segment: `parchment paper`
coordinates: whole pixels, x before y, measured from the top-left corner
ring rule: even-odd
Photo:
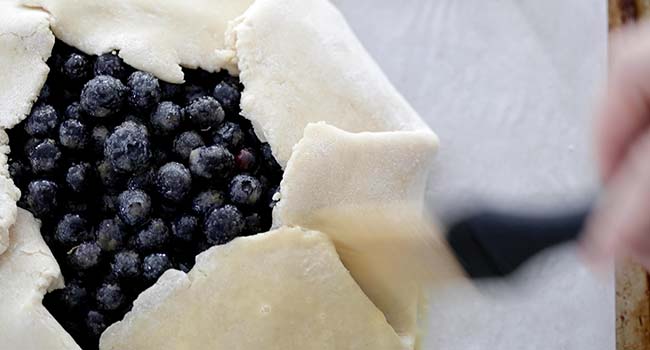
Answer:
[[[446,221],[475,204],[531,210],[575,205],[595,195],[597,182],[591,151],[591,122],[593,105],[605,76],[607,25],[606,0],[339,0],[334,1],[345,14],[351,26],[397,87],[438,133],[442,143],[428,194],[435,211]],[[492,282],[477,291],[456,289],[434,296],[424,349],[615,349],[614,278],[599,279],[591,275],[577,255],[575,246],[567,245],[544,254],[533,261],[510,283]]]

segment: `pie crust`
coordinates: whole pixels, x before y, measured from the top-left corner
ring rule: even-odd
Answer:
[[[383,315],[360,290],[340,261],[332,243],[321,233],[293,228],[282,228],[275,231],[235,240],[232,244],[223,245],[199,255],[195,266],[188,274],[175,270],[168,270],[153,287],[142,293],[135,303],[133,311],[126,316],[124,320],[113,325],[102,336],[100,344],[102,349],[126,349],[201,348],[202,344],[218,344],[219,348],[230,349],[355,349],[377,350],[402,348],[401,340],[386,322]]]
[[[46,291],[64,286],[59,268],[39,233],[39,222],[15,204],[20,194],[7,174],[8,139],[5,130],[24,120],[48,74],[47,61],[55,36],[91,55],[117,50],[125,62],[169,82],[183,82],[181,66],[212,71],[223,69],[238,75],[245,87],[241,100],[242,114],[252,121],[260,139],[268,142],[285,171],[274,217],[274,231],[213,248],[197,257],[197,266],[188,274],[171,270],[136,300],[134,309],[102,335],[101,349],[187,348],[180,339],[198,341],[191,349],[213,348],[218,343],[234,349],[413,349],[417,337],[418,293],[393,293],[395,280],[370,278],[382,274],[386,266],[367,264],[382,258],[380,250],[367,252],[368,261],[344,260],[347,273],[327,237],[333,239],[337,250],[367,247],[367,237],[356,237],[354,230],[345,230],[345,247],[339,245],[341,237],[330,231],[342,222],[333,213],[342,208],[348,213],[379,206],[399,216],[400,210],[422,211],[426,176],[438,143],[437,138],[390,83],[353,34],[340,13],[327,0],[188,0],[181,2],[146,0],[27,0],[23,2],[0,2],[0,79],[0,205],[0,342],[5,349],[79,349],[72,340],[40,304]],[[242,290],[266,288],[268,299]],[[203,299],[211,314],[197,302],[219,288],[213,299]],[[350,216],[362,224],[364,215]],[[326,235],[308,230],[323,230]]]

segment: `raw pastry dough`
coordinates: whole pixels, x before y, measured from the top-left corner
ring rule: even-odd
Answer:
[[[16,187],[10,177],[7,164],[7,159],[9,152],[8,137],[5,131],[0,128],[0,255],[9,247],[9,230],[16,220],[17,206],[16,202],[20,197],[20,191]]]
[[[2,82],[0,86],[0,129],[10,128],[21,121],[29,111],[47,77],[49,69],[45,62],[50,55],[54,42],[54,36],[49,29],[48,15],[40,10],[23,8],[11,1],[0,1],[0,55],[0,78]]]
[[[197,264],[187,275],[177,270],[168,270],[155,286],[141,294],[124,321],[114,324],[102,336],[100,344],[103,350],[191,349],[196,350],[220,349],[247,350],[255,349],[278,350],[294,349],[335,350],[374,350],[403,349],[400,340],[383,316],[366,297],[341,263],[331,242],[322,233],[284,228],[279,230],[251,237],[239,238],[227,245],[214,247],[197,257]]]
[[[431,228],[435,225],[424,214],[423,201],[428,170],[431,164],[431,155],[437,147],[436,137],[429,131],[417,131],[349,133],[323,123],[308,125],[286,168],[281,186],[281,199],[274,213],[276,226],[282,224],[296,225],[324,232],[332,238],[342,260],[362,289],[385,314],[389,322],[407,343],[414,343],[418,330],[417,326],[418,312],[424,300],[420,296],[422,289],[439,280],[447,281],[452,278],[463,278],[463,273],[447,249],[444,240]]]
[[[16,214],[16,202],[21,194],[9,178],[7,166],[7,158],[9,151],[7,134],[1,129],[10,128],[19,122],[30,111],[32,103],[37,97],[40,89],[45,81],[49,69],[45,63],[54,44],[54,37],[48,27],[47,15],[41,11],[22,8],[9,1],[0,1],[0,68],[0,114],[0,255],[6,250],[9,244],[9,228],[15,220]]]
[[[281,186],[281,199],[274,213],[277,224],[303,225],[316,210],[336,206],[350,206],[356,204],[401,202],[423,203],[427,174],[432,162],[432,155],[438,146],[435,135],[430,131],[349,133],[323,123],[308,125],[304,132],[304,136],[294,149],[294,154],[286,167]]]
[[[391,84],[357,39],[338,10],[327,1],[319,0],[257,0],[235,25],[229,34],[230,45],[234,45],[238,60],[241,81],[246,85],[241,102],[243,114],[253,122],[260,140],[268,140],[279,163],[284,166],[291,155],[293,146],[302,138],[304,128],[310,123],[324,121],[341,129],[352,132],[410,130],[428,130],[427,126]]]
[[[213,71],[225,68],[233,73],[237,71],[231,56],[222,52],[224,45],[224,34],[229,21],[242,14],[254,0],[195,0],[173,1],[139,0],[135,1],[123,0],[87,0],[81,1],[59,0],[25,0],[26,5],[40,7],[52,14],[52,29],[58,38],[75,47],[89,54],[100,54],[117,50],[125,62],[136,68],[148,71],[166,81],[178,83],[183,82],[182,66]]]
[[[43,297],[47,291],[63,287],[63,281],[59,267],[46,244],[42,239],[39,231],[40,225],[29,212],[19,208],[15,224],[11,230],[11,246],[0,258],[0,348],[8,350],[26,349],[31,350],[74,350],[79,348],[72,339],[41,304]]]

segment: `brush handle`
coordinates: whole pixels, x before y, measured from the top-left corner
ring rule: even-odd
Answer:
[[[575,240],[580,234],[589,212],[587,209],[563,215],[546,217],[518,215],[496,212],[486,211],[468,217],[451,226],[447,236],[450,246],[455,252],[459,261],[472,278],[507,276],[532,256],[545,249],[565,242]]]

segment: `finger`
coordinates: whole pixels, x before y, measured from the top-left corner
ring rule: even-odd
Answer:
[[[644,239],[643,241],[630,245],[629,255],[625,259],[630,260],[636,262],[644,267],[648,270],[650,270],[650,254],[647,253],[650,252],[650,241]]]
[[[601,174],[604,180],[608,181],[617,170],[630,146],[650,122],[650,112],[645,94],[650,91],[650,86],[646,89],[642,84],[646,82],[639,82],[637,78],[622,76],[627,73],[618,73],[612,76],[608,85],[608,91],[604,106],[596,123],[597,131],[597,151]],[[648,81],[650,85],[650,75]]]
[[[650,256],[650,129],[640,136],[622,163],[620,168],[608,183],[604,194],[587,224],[584,238],[583,247],[591,260],[596,262],[605,261],[615,257],[629,257],[650,263],[646,257]]]
[[[631,144],[633,144],[640,132],[650,124],[650,22],[639,26],[617,33],[611,43],[609,80],[606,95],[599,112],[596,124],[596,131],[597,151],[601,174],[605,180],[609,180],[617,170]]]

